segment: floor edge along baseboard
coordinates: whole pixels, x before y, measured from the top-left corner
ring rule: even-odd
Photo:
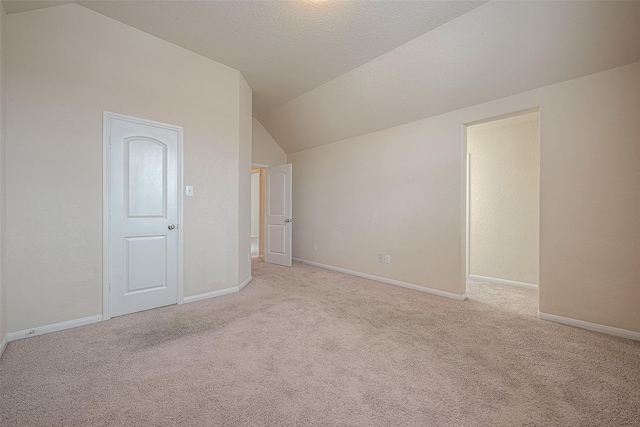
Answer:
[[[0,358],[6,347],[9,342],[17,340],[46,334],[73,328],[99,322],[104,320],[102,314],[72,320],[31,328],[15,332],[7,333],[0,343]],[[240,285],[216,291],[191,296],[183,298],[185,303],[206,299],[238,292],[251,282],[253,278],[251,276]]]
[[[504,279],[495,278],[491,277],[469,274],[468,277],[471,280],[483,281],[502,284],[530,289],[534,289],[538,290],[539,286],[535,284]]]
[[[561,316],[549,314],[538,311],[537,317],[542,320],[550,321],[561,324],[575,327],[616,336],[633,340],[640,341],[640,332],[639,332],[598,324]]]
[[[5,334],[5,335],[0,343],[0,359],[6,348],[9,341],[8,338],[8,334]]]
[[[245,286],[252,282],[253,278],[252,276],[249,276],[245,281],[238,286],[239,290],[239,291],[243,290]]]
[[[328,265],[306,260],[298,258],[293,258],[294,261],[334,271],[384,283],[392,285],[406,288],[456,300],[466,300],[467,293],[460,295],[427,287],[414,284],[386,278],[343,268]]]
[[[208,292],[186,297],[183,298],[184,303],[188,303],[197,301],[216,297],[230,294],[235,293],[240,291],[239,286],[231,287],[215,291]]]
[[[17,340],[64,330],[99,322],[103,320],[102,314],[82,318],[46,325],[31,328],[20,331],[8,333],[8,342]]]

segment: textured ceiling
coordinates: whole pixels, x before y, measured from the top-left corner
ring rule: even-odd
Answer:
[[[640,61],[640,2],[608,2],[489,2],[275,109],[260,120],[272,136],[288,154],[421,119],[612,68]]]
[[[540,1],[528,2],[386,1],[297,0],[293,1],[91,0],[76,3],[241,71],[253,90],[254,113],[287,154],[382,129],[630,63],[640,61],[640,2],[598,1],[594,2]],[[70,2],[62,1],[4,0],[6,13],[16,13]]]
[[[306,0],[280,1],[105,1],[90,0],[75,2],[83,6],[236,69],[240,70],[253,90],[254,116],[260,118],[272,109],[377,57],[402,44],[449,21],[482,4],[477,2],[446,1],[442,2],[414,1],[312,1]]]
[[[10,14],[24,12],[35,10],[43,8],[57,6],[59,5],[73,3],[73,0],[68,1],[62,0],[5,0],[1,3],[3,3],[5,8],[5,13]]]

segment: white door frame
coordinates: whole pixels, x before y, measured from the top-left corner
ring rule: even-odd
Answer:
[[[178,236],[178,254],[177,303],[181,305],[184,301],[183,282],[183,234],[182,230],[184,225],[183,210],[183,127],[176,126],[111,112],[103,111],[103,234],[103,281],[103,294],[102,303],[103,309],[102,316],[104,321],[111,318],[110,306],[111,234],[110,210],[111,204],[111,168],[110,137],[111,119],[115,118],[135,123],[154,126],[176,131],[178,135],[177,158],[177,169],[178,223],[176,229]]]
[[[462,232],[461,245],[461,250],[464,255],[464,264],[462,268],[464,280],[464,285],[465,293],[467,288],[466,281],[470,273],[470,181],[470,171],[471,157],[467,150],[467,128],[471,126],[490,122],[535,112],[541,113],[540,105],[529,108],[515,111],[462,124],[462,148],[461,153],[462,171],[461,184],[462,182],[461,225]],[[542,138],[540,134],[540,143]],[[539,302],[539,293],[538,295],[538,304]]]
[[[264,181],[265,175],[265,169],[270,166],[266,164],[254,163],[250,164],[253,170],[255,168],[260,169],[260,192],[259,196],[260,200],[259,213],[259,225],[260,229],[259,238],[259,258],[264,261],[264,253],[266,237],[265,229],[266,225],[266,214],[265,207],[266,209],[265,196],[266,198],[265,189],[265,185]]]

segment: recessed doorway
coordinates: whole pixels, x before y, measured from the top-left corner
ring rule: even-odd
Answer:
[[[264,168],[258,167],[252,167],[251,174],[251,258],[263,258],[263,239],[264,209],[263,205],[264,195]]]
[[[539,283],[540,201],[540,115],[538,110],[467,125],[466,130],[467,175],[466,186],[466,273],[468,290],[479,283],[509,285],[538,290]]]
[[[291,266],[292,258],[292,178],[292,164],[287,164],[272,166],[253,164],[252,169],[251,188],[251,211],[252,221],[251,228],[252,258],[260,258],[266,262],[287,266]]]

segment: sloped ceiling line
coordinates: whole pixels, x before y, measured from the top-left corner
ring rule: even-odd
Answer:
[[[180,1],[80,0],[75,3],[240,71],[253,90],[253,114],[286,152],[290,153],[387,128],[573,78],[640,61],[640,2],[584,2],[362,1]],[[75,2],[58,1],[9,0],[3,3],[8,14]]]

